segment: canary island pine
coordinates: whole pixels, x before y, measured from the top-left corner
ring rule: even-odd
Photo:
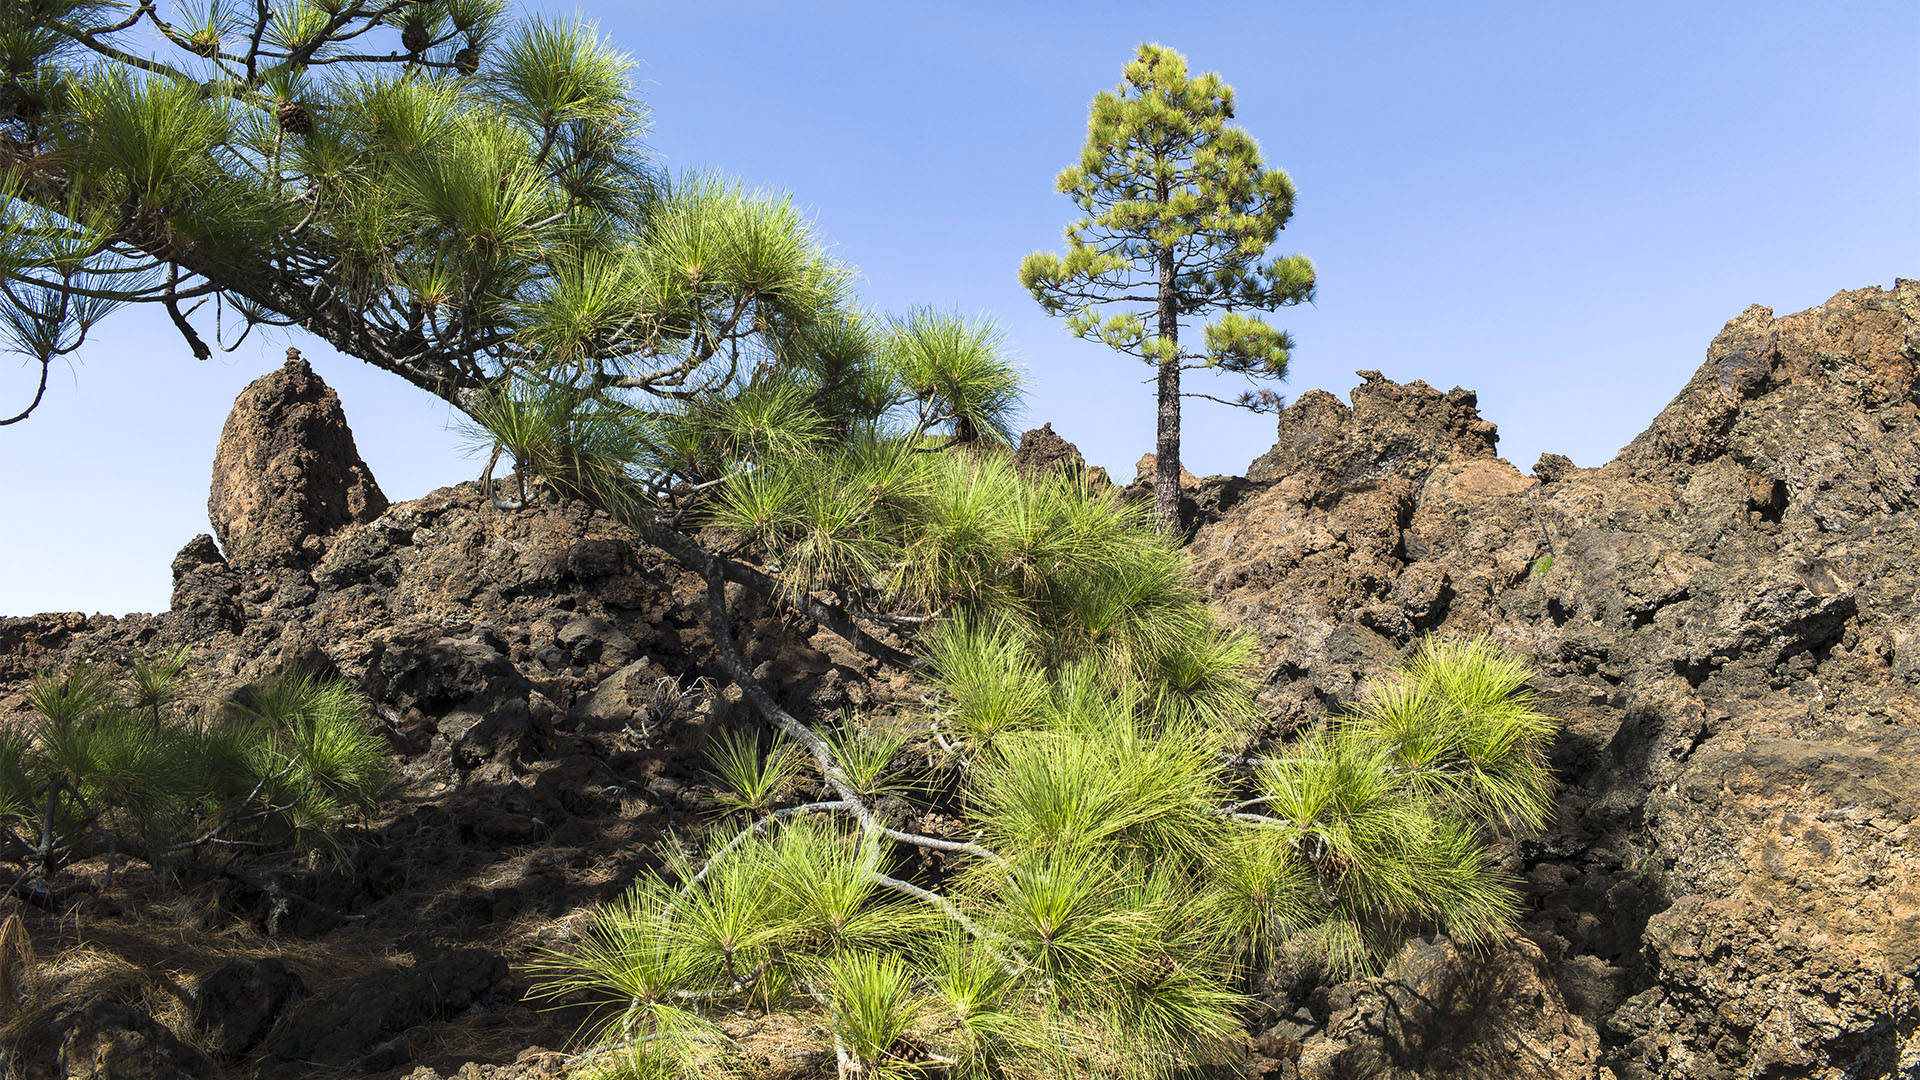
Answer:
[[[37,678],[28,697],[33,719],[23,727],[0,732],[0,860],[20,867],[20,880],[48,887],[74,862],[105,856],[111,864],[129,858],[174,872],[206,871],[216,855],[226,876],[244,876],[241,866],[337,852],[340,830],[375,812],[392,783],[391,755],[385,741],[366,724],[367,703],[346,684],[292,675],[254,686],[241,696],[216,703],[195,700],[182,653],[134,659],[123,686],[102,668],[81,667]]]
[[[1166,47],[1147,43],[1126,67],[1120,87],[1094,97],[1081,159],[1058,174],[1057,186],[1084,215],[1067,226],[1065,254],[1031,253],[1020,266],[1019,279],[1048,313],[1065,317],[1071,333],[1140,359],[1155,370],[1157,405],[1154,493],[1157,525],[1166,532],[1179,529],[1181,400],[1196,396],[1264,412],[1280,402],[1270,391],[1254,390],[1228,400],[1182,389],[1182,372],[1206,367],[1273,382],[1285,378],[1293,340],[1249,311],[1269,311],[1311,300],[1316,270],[1304,255],[1267,256],[1294,211],[1295,187],[1284,170],[1265,167],[1258,146],[1245,129],[1233,125],[1235,92],[1215,73],[1189,76],[1185,57]],[[1209,312],[1219,315],[1202,330],[1202,348],[1181,344],[1182,321]]]

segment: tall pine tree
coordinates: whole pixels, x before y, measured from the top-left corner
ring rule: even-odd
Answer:
[[[1269,311],[1311,300],[1316,285],[1313,264],[1301,254],[1267,259],[1267,252],[1292,215],[1296,189],[1285,171],[1265,168],[1256,142],[1244,129],[1233,125],[1234,93],[1215,72],[1190,78],[1184,56],[1164,46],[1145,44],[1125,70],[1123,84],[1094,98],[1081,160],[1060,173],[1056,184],[1086,215],[1068,225],[1066,254],[1034,253],[1022,262],[1020,280],[1050,314],[1065,315],[1071,332],[1141,359],[1157,369],[1156,518],[1163,532],[1179,529],[1180,398],[1201,397],[1261,412],[1278,404],[1271,391],[1250,391],[1231,401],[1181,390],[1182,371],[1214,367],[1265,380],[1284,379],[1293,342],[1289,336],[1246,310]],[[1181,320],[1205,312],[1220,313],[1204,330],[1202,349],[1180,347]]]

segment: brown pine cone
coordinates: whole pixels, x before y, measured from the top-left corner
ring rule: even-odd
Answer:
[[[471,76],[478,70],[479,64],[478,52],[471,46],[461,49],[455,56],[453,62],[458,73],[464,76]]]
[[[313,127],[311,116],[304,107],[296,102],[286,102],[280,106],[277,116],[281,129],[290,134],[305,136],[311,134]]]
[[[430,38],[427,26],[421,22],[409,21],[403,26],[401,38],[402,44],[409,54],[418,54],[424,51],[430,43]]]

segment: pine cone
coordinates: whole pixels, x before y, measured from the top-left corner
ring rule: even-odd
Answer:
[[[427,26],[421,22],[408,21],[403,27],[401,38],[402,44],[408,53],[417,55],[425,50],[431,42]]]
[[[466,76],[472,76],[479,68],[479,59],[477,51],[471,45],[462,49],[454,56],[454,65],[459,74]]]
[[[311,134],[313,125],[311,117],[305,108],[296,102],[288,102],[281,105],[277,114],[278,121],[282,130],[292,135],[305,136]]]

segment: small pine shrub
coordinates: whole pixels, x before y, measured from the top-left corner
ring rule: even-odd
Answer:
[[[598,996],[607,1006],[596,1040],[685,1075],[729,1075],[713,1048],[730,1009],[805,1015],[847,1075],[954,1077],[1172,1076],[1231,1062],[1244,1043],[1245,989],[1262,969],[1309,960],[1336,976],[1372,971],[1414,933],[1442,929],[1464,945],[1493,939],[1515,919],[1515,887],[1492,856],[1497,837],[1543,824],[1551,808],[1543,748],[1552,728],[1523,691],[1528,672],[1485,640],[1422,643],[1403,670],[1373,683],[1357,708],[1257,761],[1250,778],[1229,768],[1257,726],[1250,641],[1222,630],[1188,581],[1181,551],[1151,531],[1141,512],[1060,481],[1020,482],[997,459],[919,463],[898,545],[875,556],[900,595],[944,613],[923,637],[935,740],[949,761],[941,786],[889,787],[903,741],[846,723],[823,739],[849,795],[801,795],[804,758],[784,745],[735,734],[712,752],[733,812],[699,851],[636,885],[577,947],[548,954],[538,968],[546,993]],[[908,855],[929,839],[896,832],[858,807],[884,789],[962,817],[963,851],[943,853],[937,873]],[[816,538],[812,566],[830,561]]]
[[[20,866],[28,877],[52,878],[72,863],[104,854],[137,859],[156,866],[187,866],[208,853],[325,853],[335,849],[340,828],[375,811],[393,778],[387,745],[366,723],[367,703],[346,684],[295,675],[270,681],[233,700],[190,709],[191,686],[183,653],[132,661],[125,689],[99,668],[83,666],[37,679],[28,697],[33,718],[24,726],[0,733],[0,860]]]

